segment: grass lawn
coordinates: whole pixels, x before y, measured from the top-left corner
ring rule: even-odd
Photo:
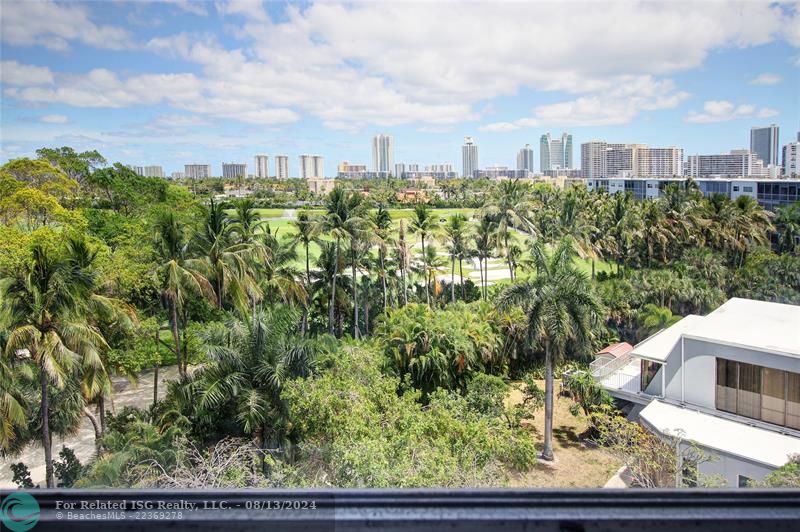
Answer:
[[[510,487],[555,488],[602,488],[622,465],[617,459],[601,449],[581,441],[579,435],[587,429],[587,422],[583,415],[577,417],[568,412],[572,401],[568,398],[556,397],[554,407],[553,438],[553,446],[555,461],[551,462],[540,460],[532,470],[526,473],[513,476],[510,483]],[[534,435],[539,451],[543,443],[544,409],[536,412],[536,417],[529,426]],[[523,394],[515,388],[509,395],[509,403],[514,404],[520,402]],[[544,390],[544,381],[538,381],[539,386]],[[555,390],[559,389],[560,383],[556,379]]]
[[[268,208],[260,208],[254,209],[262,219],[266,219],[275,218],[279,218],[284,215],[285,211],[284,209]],[[235,211],[232,209],[227,209],[225,212],[230,215],[233,215]]]

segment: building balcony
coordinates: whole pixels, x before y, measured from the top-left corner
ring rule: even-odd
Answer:
[[[641,404],[648,404],[655,396],[642,391],[642,360],[632,356],[629,353],[602,364],[593,364],[590,371],[597,382],[613,396],[617,398]],[[597,362],[602,362],[598,358]]]

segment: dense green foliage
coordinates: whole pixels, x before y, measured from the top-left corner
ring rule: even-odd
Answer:
[[[98,454],[88,465],[81,485],[195,485],[189,471],[196,468],[214,485],[403,486],[502,484],[512,472],[529,470],[535,459],[533,435],[526,423],[544,405],[544,457],[549,459],[555,370],[584,365],[598,348],[617,340],[634,342],[686,315],[709,313],[731,295],[800,304],[800,206],[790,206],[770,214],[748,198],[702,197],[692,181],[668,187],[659,200],[638,202],[624,194],[612,195],[512,181],[459,180],[440,182],[441,197],[430,191],[428,204],[403,205],[403,181],[346,182],[324,197],[312,195],[301,181],[252,181],[250,198],[228,201],[214,197],[236,183],[211,180],[183,183],[140,177],[119,163],[109,165],[99,153],[61,148],[39,149],[36,159],[16,159],[0,167],[0,434],[0,451],[11,456],[35,440],[43,446],[48,485],[73,482],[79,467],[70,456],[52,459],[52,436],[73,434],[86,416],[95,428]],[[113,411],[113,380],[164,365],[177,365],[179,378],[168,383],[165,397],[148,408]],[[568,387],[578,407],[590,415],[608,400],[593,383],[574,378]],[[262,207],[302,207],[293,219],[264,220]],[[509,379],[524,379],[522,404],[508,407]],[[223,466],[214,460],[232,451],[240,462]],[[437,212],[433,207],[471,207]],[[542,391],[532,377],[546,380]]]

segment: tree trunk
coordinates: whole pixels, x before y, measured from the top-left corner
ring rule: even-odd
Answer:
[[[50,431],[49,414],[49,402],[47,376],[43,368],[40,368],[41,405],[42,425],[42,442],[44,450],[46,473],[46,488],[55,488],[52,454],[52,444]]]
[[[592,258],[591,261],[592,268],[591,271],[591,280],[595,280],[596,271],[595,258]]]
[[[96,446],[99,446],[100,439],[102,438],[102,434],[100,426],[98,421],[95,415],[91,411],[88,407],[84,407],[84,412],[87,417],[90,421],[92,423],[95,435],[95,442]]]
[[[384,311],[388,308],[387,290],[386,276],[385,267],[385,260],[383,248],[379,249],[379,256],[381,273],[383,304]]]
[[[554,459],[552,443],[554,384],[553,373],[553,362],[549,342],[545,342],[545,408],[544,431],[544,445],[542,453],[542,459],[550,461]]]
[[[106,417],[105,406],[104,393],[101,393],[98,398],[98,406],[99,416],[101,435],[104,435],[106,426]]]
[[[430,282],[428,270],[427,265],[427,257],[425,253],[425,236],[423,232],[421,239],[422,249],[423,263],[423,267],[425,274],[425,281],[426,303],[431,307],[430,289],[429,288]]]
[[[335,317],[334,312],[336,288],[336,284],[338,272],[339,252],[340,240],[337,236],[335,248],[335,257],[334,270],[332,280],[331,298],[329,308],[329,330],[330,334],[334,334],[334,327]]]
[[[455,263],[455,256],[451,254],[451,303],[455,303],[455,285],[454,281]]]
[[[171,334],[172,334],[174,342],[174,349],[180,377],[185,377],[185,370],[183,365],[183,361],[178,323],[177,307],[174,301],[170,299],[168,305],[169,305]]]
[[[463,260],[460,256],[459,259],[459,264],[460,284],[462,300],[466,301],[465,287],[463,273]]]
[[[305,244],[306,266],[306,278],[308,286],[310,287],[311,283],[310,274],[310,264],[309,251],[309,247],[308,243]]]
[[[369,308],[370,310],[369,302],[369,298],[367,294],[364,298],[364,308],[365,330],[365,336],[369,336],[370,332],[369,331]]]
[[[405,307],[408,303],[407,294],[407,287],[406,274],[405,265],[402,265],[401,268],[402,287],[403,291],[403,304]]]
[[[508,244],[508,235],[507,230],[504,239],[504,244],[507,257],[507,262],[510,275],[510,280],[513,281],[514,279],[514,270],[512,264],[511,255],[510,250]]]
[[[357,272],[356,261],[355,242],[351,242],[351,268],[352,274],[353,296],[353,320],[354,318],[353,327],[353,339],[359,339],[359,331],[358,322],[359,316],[358,293],[358,289],[356,277]]]

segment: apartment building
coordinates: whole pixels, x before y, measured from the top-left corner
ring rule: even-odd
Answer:
[[[300,178],[305,179],[319,179],[325,177],[324,172],[323,157],[319,155],[312,155],[304,154],[299,156]]]
[[[275,155],[275,175],[276,179],[289,179],[288,162],[288,156],[284,155]]]
[[[255,155],[255,170],[254,174],[256,178],[269,178],[268,163],[268,155]]]
[[[186,178],[191,179],[203,179],[211,177],[210,165],[204,164],[188,164],[184,166],[185,170],[184,173]]]
[[[164,172],[162,166],[158,165],[152,165],[143,167],[143,175],[147,177],[151,177],[164,178]]]
[[[767,171],[758,155],[748,150],[741,149],[739,150],[732,150],[727,154],[695,155],[689,155],[684,165],[684,175],[694,177],[721,176],[742,176],[747,177],[767,175]]]
[[[227,179],[242,178],[247,178],[247,163],[222,163],[222,177]]]
[[[784,146],[782,150],[782,174],[786,176],[796,177],[800,176],[800,140],[797,142],[791,142]]]
[[[472,137],[467,136],[464,140],[464,144],[462,147],[462,175],[465,177],[475,177],[476,172],[479,168],[479,164],[478,147],[475,143]]]

